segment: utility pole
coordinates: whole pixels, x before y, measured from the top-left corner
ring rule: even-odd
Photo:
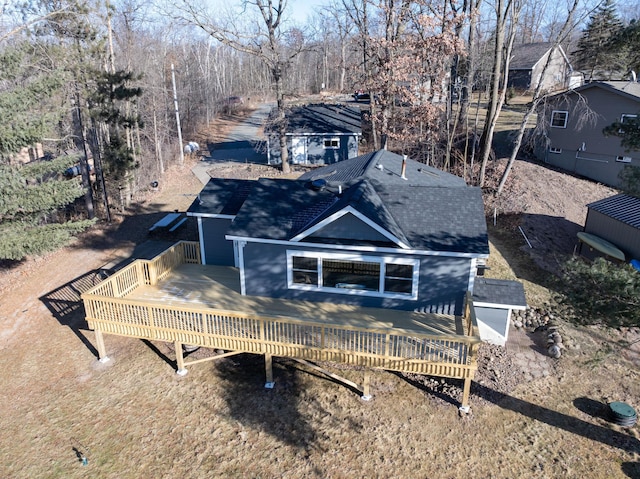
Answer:
[[[84,195],[88,218],[92,220],[95,216],[93,197],[91,185],[89,164],[88,163],[88,153],[80,103],[80,95],[78,86],[76,81],[75,85],[75,105],[78,134],[77,136],[82,143],[83,153],[80,158],[80,168],[83,187],[85,191]]]
[[[180,122],[180,118],[178,104],[175,76],[174,64],[172,62],[171,67],[173,93],[174,105],[176,116],[176,120],[178,136],[179,143],[180,161],[180,165],[184,165],[184,158],[183,143]]]

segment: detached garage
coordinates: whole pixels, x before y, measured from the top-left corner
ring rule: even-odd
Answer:
[[[294,106],[289,108],[286,113],[286,140],[290,164],[316,165],[327,165],[358,156],[359,143],[362,136],[361,108],[338,104],[314,104],[312,105]],[[268,164],[281,164],[280,145],[275,123],[267,127],[268,145]]]
[[[608,254],[606,248],[601,248],[596,241],[589,241],[593,238],[598,238],[604,240],[604,244],[610,243],[623,253],[627,262],[634,259],[640,259],[640,198],[623,194],[619,194],[587,205],[588,210],[584,229],[584,233],[589,236],[582,235],[585,239],[581,238],[579,253],[590,259]]]

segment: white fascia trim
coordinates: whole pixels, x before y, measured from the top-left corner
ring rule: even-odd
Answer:
[[[197,224],[199,239],[201,259],[201,263],[202,265],[206,265],[205,245],[203,229],[202,223],[202,219],[201,217],[197,217]]]
[[[237,245],[238,257],[238,265],[240,277],[240,286],[241,292],[240,290],[242,296],[246,296],[246,283],[244,261],[244,255],[243,250],[246,245],[246,241],[239,241]]]
[[[362,133],[351,132],[349,133],[286,133],[285,136],[298,137],[306,137],[310,136],[325,137],[348,136],[362,136]]]
[[[298,242],[303,239],[321,229],[345,215],[351,213],[363,222],[402,248],[406,250],[410,248],[407,244],[403,242],[399,239],[358,211],[351,206],[348,206],[337,212],[310,228],[297,235],[290,240],[293,242]]]
[[[187,212],[187,216],[192,216],[200,218],[209,218],[228,219],[232,220],[235,219],[235,215],[217,214],[205,213],[201,213]]]
[[[462,258],[488,258],[490,254],[448,252],[437,251],[387,248],[383,247],[321,244],[317,243],[307,243],[299,242],[293,243],[289,241],[245,237],[226,235],[224,239],[245,241],[248,243],[256,243],[282,245],[310,248],[327,249],[367,252],[399,254],[409,254],[427,256],[438,256]]]
[[[473,301],[474,307],[479,307],[499,309],[520,310],[526,310],[527,306],[518,305],[500,304],[493,303],[479,302]]]
[[[475,278],[477,274],[477,258],[472,258],[470,262],[470,269],[469,273],[468,286],[467,290],[472,292],[474,288]]]

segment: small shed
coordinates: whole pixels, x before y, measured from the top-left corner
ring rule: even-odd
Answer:
[[[339,104],[309,104],[311,105],[296,106],[289,108],[286,113],[286,139],[289,157],[289,161],[293,164],[327,165],[358,156],[359,143],[362,136],[361,108]],[[268,164],[277,164],[281,162],[280,147],[277,131],[272,127],[268,133]]]
[[[513,310],[525,310],[527,306],[523,284],[516,281],[502,280],[479,277],[474,281],[473,296],[473,301],[480,338],[484,341],[497,345],[505,346],[508,336],[511,314]]]
[[[640,258],[640,198],[623,194],[619,194],[587,205],[587,215],[585,223],[584,232],[602,239],[614,245],[624,253],[627,261]],[[604,255],[600,250],[582,241],[579,247],[579,253],[590,259]]]

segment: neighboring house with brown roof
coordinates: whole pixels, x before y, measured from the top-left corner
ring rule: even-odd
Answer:
[[[640,167],[640,151],[625,151],[620,138],[615,136],[605,137],[602,130],[616,121],[625,121],[625,118],[635,118],[640,112],[640,83],[627,81],[609,81],[607,82],[591,82],[575,89],[555,95],[549,98],[538,115],[538,135],[534,152],[537,158],[552,165],[614,187],[621,187],[619,174],[626,165]]]
[[[522,90],[534,90],[542,80],[542,90],[554,90],[563,89],[569,86],[569,80],[573,70],[569,61],[561,46],[554,47],[551,42],[540,42],[517,45],[513,48],[509,71],[507,87]],[[550,54],[551,62],[542,79],[542,72]]]

